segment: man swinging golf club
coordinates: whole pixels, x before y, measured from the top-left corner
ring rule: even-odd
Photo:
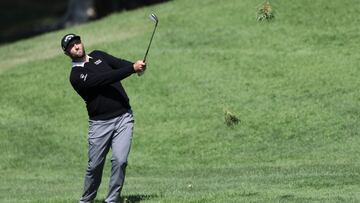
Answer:
[[[104,202],[111,203],[118,202],[123,185],[125,176],[125,171],[132,138],[134,121],[128,97],[120,81],[135,73],[141,73],[146,69],[146,65],[143,60],[139,60],[134,63],[121,59],[117,58],[102,51],[95,50],[87,55],[85,52],[84,46],[79,36],[75,34],[67,34],[61,40],[61,47],[65,54],[71,58],[72,62],[72,67],[70,75],[70,82],[74,89],[82,98],[85,102],[89,118],[89,124],[88,141],[89,145],[88,154],[88,164],[85,176],[84,190],[79,203],[85,203],[92,202],[95,198],[101,182],[102,172],[107,153],[112,147],[112,156],[111,160],[112,164],[108,195]]]

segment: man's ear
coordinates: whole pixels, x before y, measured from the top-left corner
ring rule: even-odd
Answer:
[[[63,51],[65,55],[70,56],[68,52],[64,51]]]

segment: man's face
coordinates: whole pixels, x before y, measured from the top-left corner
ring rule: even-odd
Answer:
[[[73,40],[68,46],[66,50],[66,54],[73,59],[79,59],[84,57],[85,55],[85,51],[83,43],[82,44],[81,40]]]

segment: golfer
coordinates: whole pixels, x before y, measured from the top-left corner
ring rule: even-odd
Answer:
[[[70,82],[75,91],[80,95],[85,102],[89,118],[88,147],[88,162],[84,184],[84,188],[80,203],[85,203],[92,202],[95,198],[101,182],[103,168],[107,154],[110,148],[112,149],[112,168],[108,194],[105,202],[110,203],[114,203],[119,201],[124,181],[128,155],[130,150],[133,131],[134,121],[128,97],[120,81],[133,74],[142,72],[146,69],[146,65],[141,59],[134,63],[121,59],[115,57],[104,52],[95,50],[87,55],[85,52],[84,46],[79,36],[75,34],[67,34],[61,40],[61,45],[65,54],[71,58],[72,62],[72,67],[70,75]]]

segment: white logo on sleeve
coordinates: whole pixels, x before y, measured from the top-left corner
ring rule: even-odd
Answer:
[[[80,76],[80,80],[81,78],[85,83],[87,76],[87,74],[83,75],[85,74],[81,74]]]
[[[97,65],[101,63],[102,61],[99,59],[93,63],[96,65]]]

